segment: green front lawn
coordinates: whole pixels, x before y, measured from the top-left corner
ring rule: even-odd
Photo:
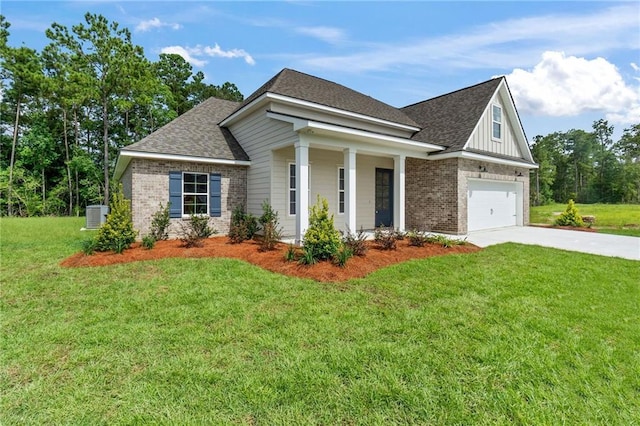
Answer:
[[[235,259],[170,259],[99,268],[62,269],[57,263],[80,248],[82,219],[1,219],[1,254],[0,424],[425,424],[635,424],[640,417],[640,270],[639,262],[514,244],[498,245],[473,254],[415,260],[378,271],[366,278],[338,284],[326,284],[276,275]]]
[[[594,226],[600,232],[623,235],[640,236],[640,205],[628,204],[575,204],[581,216],[590,215],[597,217]],[[534,224],[552,224],[559,213],[564,212],[566,208],[566,204],[555,203],[543,206],[532,206],[530,209],[530,222]]]

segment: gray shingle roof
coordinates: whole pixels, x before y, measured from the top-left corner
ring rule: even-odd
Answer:
[[[476,85],[443,95],[421,102],[407,106],[401,109],[404,112],[419,124],[422,130],[414,134],[412,139],[448,147],[442,153],[462,150],[500,83],[504,77],[500,77]]]
[[[415,121],[400,110],[376,99],[336,83],[297,71],[285,68],[248,97],[238,109],[243,107],[268,92],[310,102],[392,122],[415,127],[420,127]]]
[[[182,155],[215,159],[234,160],[249,160],[249,157],[228,129],[219,127],[218,123],[236,109],[240,103],[214,98],[210,98],[185,113],[141,140],[124,148],[124,151],[130,151]]]

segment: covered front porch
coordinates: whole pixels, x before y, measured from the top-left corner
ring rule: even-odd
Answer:
[[[428,152],[441,149],[438,147],[393,136],[389,136],[322,123],[312,123],[307,120],[298,120],[306,123],[293,123],[297,136],[296,141],[272,150],[271,198],[273,207],[278,211],[285,238],[291,239],[300,244],[309,225],[309,210],[319,197],[326,198],[337,230],[357,232],[360,228],[371,229],[380,226],[391,226],[401,230],[405,230],[405,170],[407,157],[426,158]]]

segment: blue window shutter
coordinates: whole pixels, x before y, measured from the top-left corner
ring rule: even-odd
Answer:
[[[210,216],[215,217],[221,217],[221,174],[210,174],[210,185],[209,189],[210,193]]]
[[[182,215],[182,171],[169,171],[169,191],[170,211],[170,218],[180,218]]]

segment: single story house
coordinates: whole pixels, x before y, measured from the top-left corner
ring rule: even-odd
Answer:
[[[301,241],[308,224],[310,207],[319,196],[327,198],[337,229],[371,229],[384,225],[404,230],[415,229],[461,235],[475,230],[528,224],[529,218],[529,169],[536,168],[517,112],[505,78],[501,77],[401,108],[397,108],[336,83],[290,69],[284,69],[240,103],[210,98],[140,141],[121,149],[114,176],[123,183],[126,198],[131,199],[134,225],[143,235],[148,232],[152,214],[163,204],[171,203],[172,227],[192,214],[206,214],[220,233],[228,232],[232,210],[240,205],[259,217],[265,199],[277,211],[285,236]]]

